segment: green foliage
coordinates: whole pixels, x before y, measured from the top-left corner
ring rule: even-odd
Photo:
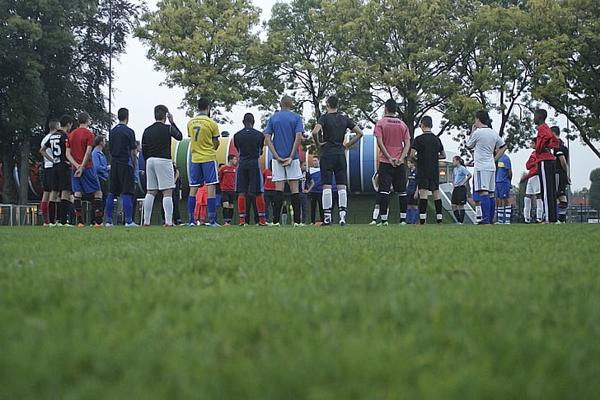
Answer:
[[[592,207],[596,210],[600,211],[600,168],[591,171],[590,176],[591,185],[589,190],[590,202]]]
[[[247,0],[164,0],[158,3],[157,11],[145,13],[142,18],[142,24],[136,31],[138,36],[149,46],[148,57],[155,62],[156,67],[168,74],[166,84],[170,87],[177,85],[186,89],[186,94],[182,105],[186,107],[190,115],[196,111],[198,98],[206,96],[212,100],[217,107],[225,107],[228,111],[235,104],[248,100],[247,94],[251,86],[253,74],[251,63],[259,44],[258,34],[253,31],[259,21],[260,11]]]
[[[597,266],[600,235],[597,225],[474,227],[443,226],[370,228],[366,226],[294,229],[234,228],[208,231],[202,230],[149,228],[132,231],[118,228],[47,231],[41,228],[1,228],[0,287],[0,377],[0,399],[74,398],[141,399],[475,399],[592,399],[600,390],[600,342],[598,338],[600,295],[600,271]]]

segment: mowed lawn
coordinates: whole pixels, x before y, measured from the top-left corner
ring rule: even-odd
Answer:
[[[600,225],[459,227],[451,225],[418,227],[246,228],[100,229],[0,228],[0,399],[493,399],[591,399],[600,397]]]

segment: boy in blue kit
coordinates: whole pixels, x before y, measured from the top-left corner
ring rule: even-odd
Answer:
[[[512,175],[511,160],[505,153],[496,161],[496,188],[497,210],[497,224],[510,224],[512,213],[512,207],[510,204],[510,194]]]

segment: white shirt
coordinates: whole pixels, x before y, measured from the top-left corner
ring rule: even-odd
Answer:
[[[496,171],[495,156],[495,150],[505,145],[504,141],[493,129],[486,127],[475,130],[468,139],[466,145],[470,149],[474,150],[474,166],[476,170],[483,171]]]
[[[53,166],[53,162],[44,157],[44,167],[45,169],[52,168]],[[43,147],[47,145],[50,137],[52,135],[49,133],[42,139],[41,143],[41,147]],[[52,151],[50,147],[49,146],[46,150],[46,154],[52,158],[53,159],[54,157]]]

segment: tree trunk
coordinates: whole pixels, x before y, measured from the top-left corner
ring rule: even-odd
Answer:
[[[10,145],[5,145],[2,152],[2,171],[4,179],[4,184],[2,190],[2,202],[8,204],[12,204],[16,203],[17,199],[17,190],[16,183],[14,179],[14,169],[15,163],[12,150]]]
[[[20,148],[19,180],[18,203],[24,205],[28,203],[29,183],[29,174],[30,170],[29,165],[29,158],[31,149],[30,146],[30,140],[31,139],[27,138],[22,141]]]

